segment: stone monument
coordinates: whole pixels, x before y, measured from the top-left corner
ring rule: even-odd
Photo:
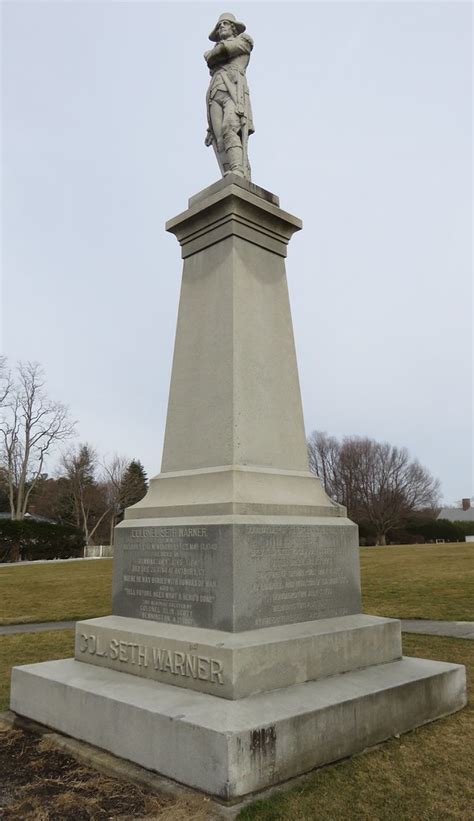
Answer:
[[[244,68],[225,67],[252,44],[243,38],[244,25],[226,13],[209,36],[219,44],[205,57],[212,70],[219,64],[220,79],[214,71],[208,98],[211,141],[224,178],[189,199],[188,208],[166,224],[180,243],[184,265],[161,473],[151,481],[147,497],[128,509],[116,532],[112,616],[77,623],[75,658],[14,668],[11,705],[14,711],[191,786],[227,799],[238,797],[348,755],[461,708],[466,702],[465,670],[459,665],[402,657],[400,622],[361,614],[357,527],[347,518],[345,509],[328,498],[319,481],[309,470],[285,269],[288,241],[302,226],[300,220],[280,208],[277,196],[249,182],[246,145],[251,122]]]

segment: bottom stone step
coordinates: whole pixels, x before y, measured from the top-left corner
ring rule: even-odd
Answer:
[[[253,696],[237,701],[230,701],[67,659],[13,668],[11,710],[78,739],[83,740],[185,784],[224,798],[235,798],[277,783],[321,765],[351,755],[388,738],[460,709],[467,703],[464,666],[412,658],[397,661]]]

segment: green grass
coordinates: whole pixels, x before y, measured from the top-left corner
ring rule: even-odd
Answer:
[[[292,789],[274,794],[272,798],[254,803],[239,813],[239,821],[375,821],[448,821],[455,819],[470,821],[474,818],[474,706],[471,691],[469,706],[460,712],[387,742],[363,754],[317,770]],[[404,654],[467,664],[471,682],[474,674],[474,641],[423,636],[404,635]]]
[[[26,623],[83,619],[106,615],[111,612],[111,594],[112,562],[108,559],[89,561],[57,562],[0,567],[0,625]]]
[[[38,633],[22,633],[0,636],[0,711],[8,709],[10,689],[10,673],[13,666],[45,661],[54,659],[72,657],[74,653],[74,630],[55,630]]]
[[[375,548],[360,548],[363,602],[363,612],[375,615],[413,619],[474,620],[474,545],[465,543],[387,547]]]

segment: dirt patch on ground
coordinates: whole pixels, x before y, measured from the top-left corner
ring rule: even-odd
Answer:
[[[103,819],[151,819],[158,818],[164,821],[203,821],[213,816],[206,798],[202,796],[177,797],[153,793],[143,788],[118,779],[102,775],[95,770],[81,764],[65,753],[57,749],[47,737],[39,736],[25,729],[0,727],[0,820],[15,819],[41,821],[99,821]]]

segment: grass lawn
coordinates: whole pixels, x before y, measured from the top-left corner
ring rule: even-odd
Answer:
[[[469,821],[474,817],[474,708],[471,684],[471,694],[469,706],[461,712],[387,742],[363,754],[317,770],[294,788],[274,795],[271,799],[256,802],[239,813],[239,821],[294,821],[396,821],[447,821],[454,819]],[[11,665],[69,656],[73,654],[73,630],[29,634],[18,634],[0,637],[0,710],[7,709]],[[415,635],[404,635],[404,654],[466,664],[471,683],[474,675],[474,641]]]
[[[43,563],[0,567],[0,625],[24,623],[73,620],[108,615],[111,611],[111,595],[112,563],[110,559]]]
[[[363,611],[369,614],[401,618],[474,621],[474,544],[464,543],[368,548],[360,548],[363,603]]]
[[[72,657],[74,653],[74,630],[57,630],[38,633],[21,633],[0,636],[0,712],[9,709],[9,703],[11,668],[15,666],[56,659]]]

